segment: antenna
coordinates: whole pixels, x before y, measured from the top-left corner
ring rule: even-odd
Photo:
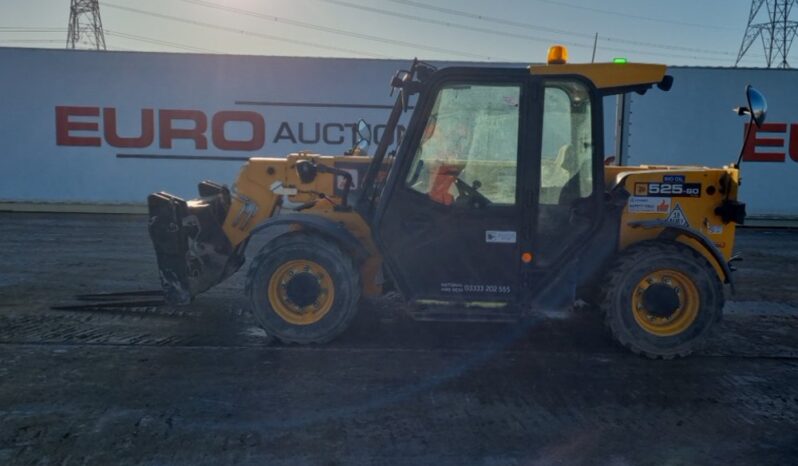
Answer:
[[[72,49],[83,48],[101,50],[106,50],[106,46],[100,13],[99,4],[99,0],[71,0],[66,49]]]
[[[790,17],[794,6],[798,4],[798,0],[752,0],[748,23],[735,64],[736,67],[748,51],[757,38],[761,38],[764,49],[767,68],[789,68],[788,57],[790,49],[798,31],[798,21],[791,21]]]

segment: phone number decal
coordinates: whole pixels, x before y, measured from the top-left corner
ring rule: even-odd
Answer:
[[[445,283],[441,283],[441,291],[445,293],[459,294],[466,293],[504,294],[509,294],[513,291],[510,286],[502,285],[490,285],[468,284],[452,283],[449,282]]]

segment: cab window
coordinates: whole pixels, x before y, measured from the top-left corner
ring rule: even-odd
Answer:
[[[565,249],[589,230],[593,222],[592,214],[594,210],[584,207],[589,203],[594,190],[593,161],[593,135],[591,94],[587,86],[576,80],[558,80],[543,82],[543,104],[538,215],[538,265],[551,265],[560,257]]]
[[[591,103],[588,89],[582,83],[565,81],[547,83],[544,88],[544,106],[542,140],[540,203],[547,205],[569,205],[578,199],[590,196],[593,190],[592,162],[593,150],[591,114]]]
[[[520,85],[451,84],[444,87],[439,91],[406,180],[406,187],[426,195],[434,202],[444,205],[457,205],[472,206],[488,204],[511,205],[515,203],[516,191],[516,171],[518,147]]]

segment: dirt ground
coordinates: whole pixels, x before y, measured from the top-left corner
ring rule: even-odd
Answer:
[[[396,298],[365,301],[351,329],[330,345],[319,347],[282,346],[271,343],[249,314],[239,274],[185,308],[145,307],[120,310],[55,311],[50,306],[74,302],[76,293],[157,289],[157,271],[143,216],[0,214],[0,464],[408,464],[455,465],[572,464],[796,464],[798,453],[798,230],[740,230],[736,248],[746,256],[736,275],[738,291],[727,303],[724,320],[703,352],[685,360],[649,362],[613,345],[592,308],[524,324],[417,323],[406,317]]]

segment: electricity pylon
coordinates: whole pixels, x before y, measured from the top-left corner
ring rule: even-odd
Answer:
[[[106,50],[106,46],[100,13],[98,0],[71,0],[68,33],[66,44],[67,49],[86,48],[100,50]]]
[[[767,68],[775,67],[784,68],[789,68],[788,57],[790,49],[798,31],[798,22],[790,20],[791,13],[798,0],[752,0],[748,23],[735,65],[736,67],[758,37],[761,38],[764,49]]]

